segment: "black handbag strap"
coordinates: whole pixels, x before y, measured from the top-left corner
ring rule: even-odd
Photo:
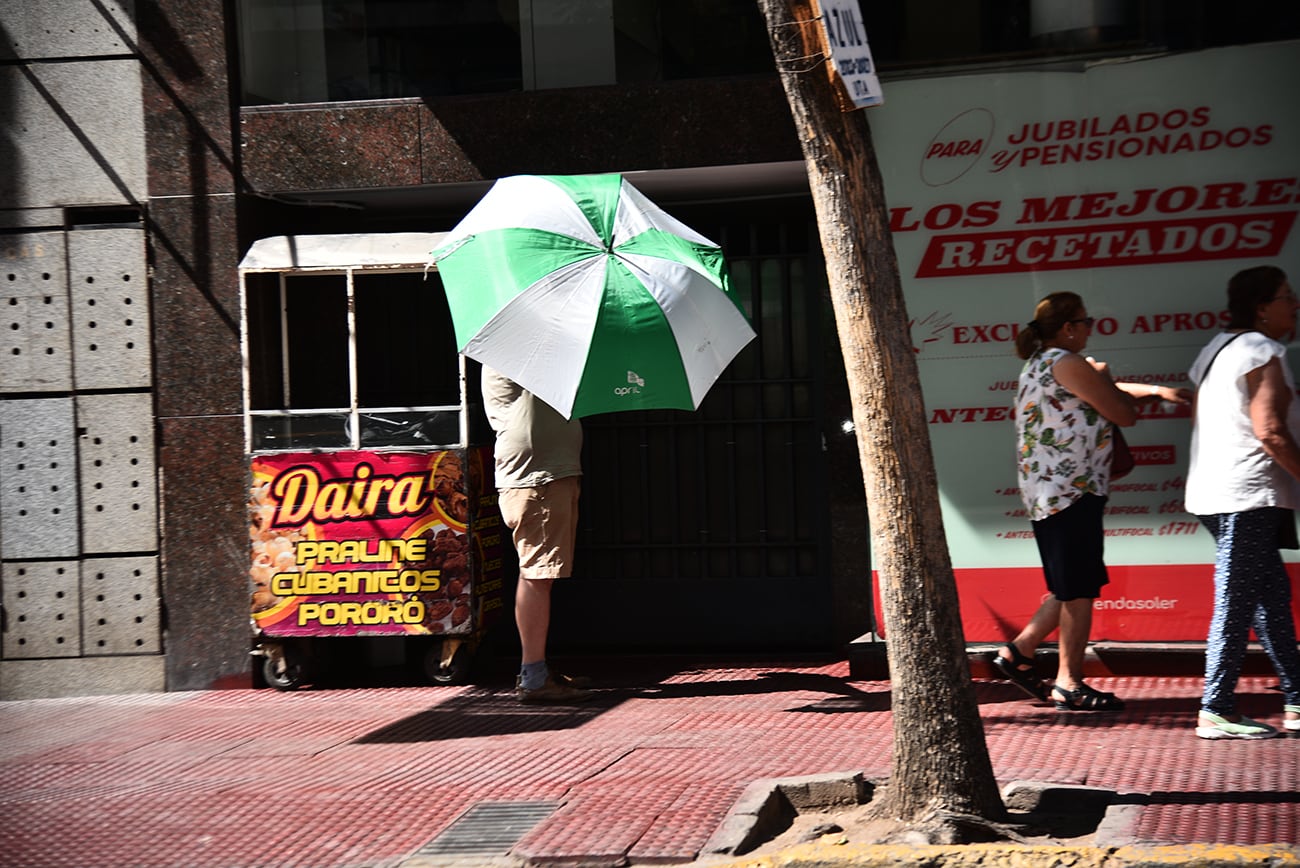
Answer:
[[[1243,335],[1255,329],[1249,329],[1244,331],[1236,333],[1221,345],[1211,358],[1202,375],[1201,386],[1207,381],[1210,369],[1220,353],[1231,343]]]

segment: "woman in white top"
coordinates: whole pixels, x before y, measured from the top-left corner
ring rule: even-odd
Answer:
[[[1201,350],[1188,375],[1198,386],[1184,507],[1204,524],[1216,541],[1215,603],[1207,641],[1206,675],[1196,734],[1203,738],[1268,738],[1279,734],[1272,726],[1251,720],[1235,712],[1235,691],[1252,627],[1277,671],[1284,696],[1284,728],[1300,731],[1300,660],[1291,608],[1291,584],[1278,551],[1279,533],[1294,533],[1293,510],[1300,506],[1300,408],[1282,340],[1293,337],[1300,305],[1281,269],[1261,265],[1235,274],[1228,284],[1229,327]]]
[[[1083,661],[1091,625],[1093,602],[1108,579],[1103,557],[1104,540],[1102,520],[1109,487],[1114,425],[1129,427],[1137,421],[1139,403],[1164,400],[1186,403],[1185,389],[1114,382],[1105,364],[1082,355],[1094,324],[1078,294],[1058,291],[1038,302],[1033,320],[1017,335],[1017,352],[1026,362],[1019,378],[1016,418],[1021,497],[1030,516],[1050,593],[1026,627],[997,653],[993,662],[1002,674],[1035,698],[1047,700],[1047,690],[1034,671],[1032,657],[1039,644],[1060,626],[1058,671],[1050,693],[1058,711],[1119,711],[1124,705],[1115,695],[1095,690],[1083,681]]]

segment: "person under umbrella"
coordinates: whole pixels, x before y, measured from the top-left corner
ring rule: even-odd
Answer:
[[[514,176],[501,178],[430,254],[443,282],[460,352],[484,365],[482,391],[490,423],[496,434],[496,477],[503,520],[511,530],[521,566],[514,607],[523,652],[517,694],[522,702],[573,702],[589,697],[577,680],[553,673],[545,660],[553,581],[571,575],[580,483],[581,417],[624,410],[695,409],[732,359],[756,336],[732,287],[721,247],[665,213],[619,174],[569,176]]]
[[[489,367],[482,368],[482,391],[486,415],[495,435],[495,477],[502,520],[510,530],[519,562],[519,577],[515,598],[515,617],[521,644],[521,667],[516,686],[516,696],[522,703],[568,703],[586,700],[592,694],[573,684],[574,680],[550,671],[546,658],[553,582],[572,575],[580,489],[583,431],[579,420],[568,420],[529,391]]]

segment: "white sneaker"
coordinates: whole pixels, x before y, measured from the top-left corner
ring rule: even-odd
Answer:
[[[1300,719],[1283,719],[1283,727],[1289,731],[1300,731]],[[1288,712],[1300,714],[1300,706],[1294,705],[1284,705],[1284,712]]]
[[[1200,711],[1195,732],[1198,737],[1208,739],[1265,739],[1280,735],[1274,727],[1255,721],[1243,716],[1239,721],[1234,722],[1208,712]],[[1205,725],[1204,721],[1209,721],[1211,725]],[[1295,721],[1299,729],[1300,721]]]

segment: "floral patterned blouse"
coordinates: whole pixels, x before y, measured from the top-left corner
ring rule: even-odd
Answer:
[[[1070,351],[1047,347],[1027,360],[1020,375],[1015,415],[1018,439],[1018,460],[1021,496],[1032,521],[1042,520],[1068,507],[1084,494],[1108,496],[1113,424],[1091,406],[1059,384],[1053,374],[1053,365]]]

